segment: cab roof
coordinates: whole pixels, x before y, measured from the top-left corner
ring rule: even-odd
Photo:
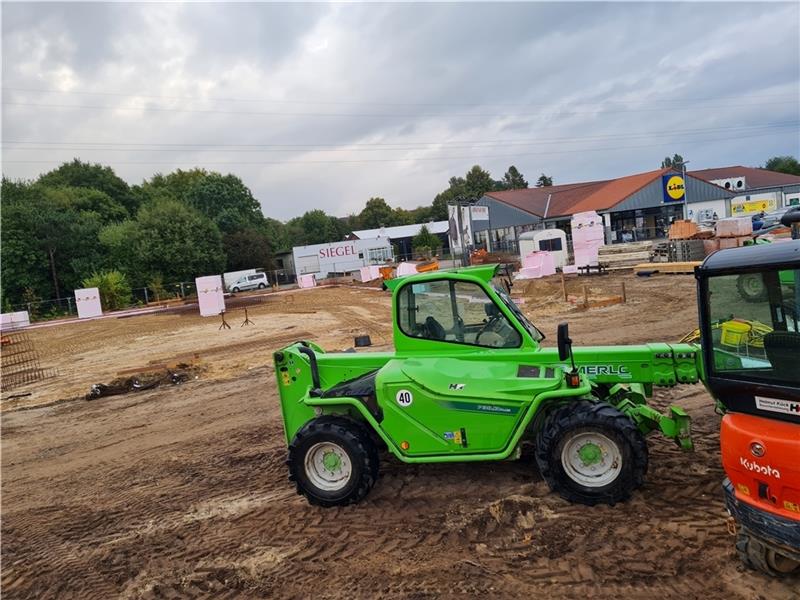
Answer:
[[[710,254],[697,269],[700,273],[707,274],[737,270],[758,270],[767,267],[790,268],[800,268],[800,240],[791,240],[753,245],[721,250]]]
[[[498,264],[490,264],[455,268],[408,275],[388,280],[384,283],[389,290],[394,291],[399,284],[409,282],[421,282],[439,279],[444,275],[451,275],[460,274],[469,275],[477,278],[485,282],[490,282],[495,275],[499,266]]]

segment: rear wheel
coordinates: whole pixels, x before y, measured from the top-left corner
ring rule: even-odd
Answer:
[[[569,501],[589,505],[600,503],[613,504],[628,499],[633,491],[642,485],[648,464],[648,451],[644,438],[631,419],[609,404],[579,401],[558,408],[545,421],[537,436],[536,443],[536,458],[541,474],[553,490]]]
[[[767,299],[767,290],[762,279],[761,274],[742,274],[737,277],[737,289],[741,297],[748,302],[762,302]]]
[[[744,564],[750,568],[775,577],[788,575],[798,570],[800,563],[778,552],[767,544],[752,535],[745,529],[738,534],[736,544],[737,553]]]
[[[258,289],[265,289],[266,287],[267,286],[263,283],[261,283],[258,285]]]
[[[291,481],[295,482],[298,493],[304,495],[311,504],[328,507],[345,505],[361,501],[373,486],[377,478],[379,462],[377,449],[366,427],[350,419],[332,416],[323,416],[311,420],[299,430],[290,444],[288,462]]]

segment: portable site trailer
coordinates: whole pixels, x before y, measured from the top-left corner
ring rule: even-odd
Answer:
[[[552,254],[556,267],[562,267],[568,263],[568,251],[566,234],[562,229],[553,229],[535,230],[524,233],[519,236],[519,245],[520,257],[524,262],[524,257],[534,251],[548,251]]]

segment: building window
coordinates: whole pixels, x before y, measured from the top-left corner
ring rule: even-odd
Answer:
[[[383,264],[391,259],[391,249],[383,247],[381,248],[367,249],[369,264]],[[363,253],[360,254],[360,258],[363,257]]]
[[[562,242],[561,238],[554,238],[548,239],[539,240],[539,249],[543,251],[549,251],[554,252],[562,250]]]

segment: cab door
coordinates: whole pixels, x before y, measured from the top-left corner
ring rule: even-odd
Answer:
[[[381,370],[376,379],[376,390],[384,417],[381,425],[393,440],[410,455],[499,452],[506,447],[538,390],[557,385],[552,368],[536,371],[542,375],[551,375],[551,380],[527,376],[534,371],[523,369],[525,351],[523,334],[479,281],[442,276],[442,278],[410,282],[398,290],[395,299],[397,356]]]

